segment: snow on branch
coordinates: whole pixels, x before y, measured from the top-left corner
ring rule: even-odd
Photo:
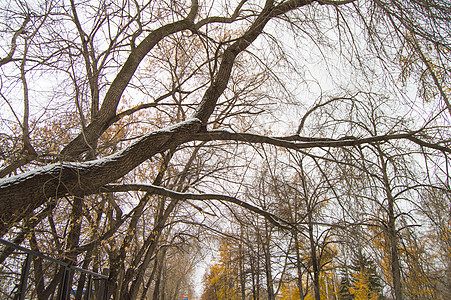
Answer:
[[[157,186],[149,184],[110,184],[103,187],[101,191],[104,192],[119,192],[142,191],[184,201],[185,200],[196,200],[200,201],[213,200],[217,200],[232,203],[263,216],[274,225],[285,230],[292,230],[296,228],[289,222],[275,215],[256,206],[250,204],[235,197],[219,194],[211,194],[207,193],[203,194],[185,193],[173,191],[160,186]]]

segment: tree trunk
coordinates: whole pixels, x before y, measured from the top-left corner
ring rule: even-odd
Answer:
[[[144,274],[147,267],[151,260],[153,254],[155,253],[161,233],[165,226],[166,222],[178,203],[178,200],[172,200],[168,206],[165,210],[163,216],[159,217],[158,222],[154,228],[152,232],[152,237],[150,246],[147,251],[142,262],[136,270],[135,278],[132,283],[128,293],[132,299],[136,299],[140,287],[143,281]]]
[[[155,264],[157,265],[156,276],[153,294],[152,296],[152,300],[159,300],[160,298],[161,286],[160,286],[162,278],[164,261],[165,257],[166,250],[163,250],[160,254],[158,258],[157,257],[158,262]]]
[[[309,212],[309,221],[308,228],[310,244],[310,254],[312,262],[313,278],[314,292],[315,296],[315,300],[321,300],[320,297],[320,286],[318,260],[317,261],[316,245],[313,233],[313,227],[311,217],[311,212]]]
[[[386,196],[388,203],[387,214],[388,212],[387,233],[390,251],[390,258],[392,278],[393,282],[394,295],[396,300],[403,300],[401,278],[401,269],[399,259],[398,244],[398,240],[396,227],[395,206],[395,199],[393,196],[389,181],[388,176],[387,164],[384,157],[384,154],[380,148],[381,147],[377,147],[382,174],[383,181],[385,190]]]
[[[158,259],[155,259],[155,261],[154,266],[146,284],[143,288],[142,294],[141,296],[141,300],[145,300],[148,298],[147,295],[147,294],[149,290],[150,286],[154,280],[157,269],[158,263],[159,262]]]
[[[270,249],[270,235],[269,231],[270,229],[266,220],[265,218],[265,240],[263,244],[262,243],[265,260],[265,268],[266,278],[267,288],[268,300],[275,300],[274,287],[273,285],[272,270],[271,256]]]
[[[241,241],[239,244],[239,268],[240,284],[241,296],[241,300],[245,300],[245,292],[246,282],[244,266],[244,253],[242,243],[241,245]],[[242,239],[242,235],[241,233],[241,237]]]
[[[295,245],[296,257],[296,261],[297,273],[298,277],[297,280],[297,284],[299,292],[300,298],[302,300],[304,300],[303,284],[302,279],[302,268],[300,256],[299,242],[298,237],[298,233],[296,232],[294,232]]]

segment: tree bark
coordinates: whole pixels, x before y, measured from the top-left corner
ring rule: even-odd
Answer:
[[[298,235],[297,231],[294,231],[295,248],[296,256],[296,265],[298,278],[297,279],[297,284],[299,292],[300,298],[302,300],[304,300],[303,284],[302,279],[302,268],[300,256],[299,242]]]
[[[314,291],[315,300],[320,300],[320,291],[319,272],[319,267],[316,250],[316,245],[315,240],[313,234],[313,226],[312,222],[311,217],[312,212],[310,210],[309,215],[309,220],[308,229],[310,244],[310,254],[312,262]]]

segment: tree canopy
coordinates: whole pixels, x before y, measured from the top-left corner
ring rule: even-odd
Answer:
[[[0,8],[0,111],[0,236],[46,250],[78,264],[110,268],[110,278],[117,283],[110,293],[118,299],[133,299],[153,288],[154,300],[160,292],[176,294],[189,280],[175,271],[174,260],[183,256],[185,246],[192,254],[189,273],[202,255],[198,245],[219,234],[240,241],[236,276],[242,284],[234,289],[234,296],[259,293],[254,288],[265,280],[268,299],[289,286],[288,277],[297,275],[297,294],[303,299],[329,293],[329,281],[338,287],[331,274],[342,275],[347,257],[354,260],[357,253],[372,257],[378,271],[397,300],[407,293],[405,287],[423,277],[418,294],[444,295],[451,290],[451,282],[437,283],[437,274],[451,271],[451,263],[443,253],[449,253],[449,204],[450,97],[451,4],[447,1],[355,0],[119,1],[113,0],[79,1],[37,1],[4,0]],[[164,286],[158,280],[169,274],[179,274]],[[431,249],[421,248],[414,240],[424,238]],[[254,291],[246,292],[246,280],[253,280]],[[361,236],[357,251],[351,251],[356,238]],[[432,236],[438,237],[440,244],[429,244]],[[438,254],[434,259],[428,254],[433,247]],[[3,262],[8,255],[4,250],[0,256]],[[282,246],[273,242],[276,238],[284,241]]]

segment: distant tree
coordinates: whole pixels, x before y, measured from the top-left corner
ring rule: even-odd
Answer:
[[[346,268],[341,271],[342,272],[340,282],[340,286],[339,284],[337,295],[339,300],[354,300],[354,296],[351,292],[352,284],[352,280],[351,275],[348,269]]]
[[[381,279],[377,272],[376,266],[374,262],[369,258],[363,254],[361,250],[356,253],[354,258],[352,259],[350,268],[353,272],[352,273],[352,286],[350,289],[351,294],[354,296],[354,299],[382,299],[382,288]]]
[[[235,300],[240,300],[239,277],[239,272],[236,258],[236,253],[230,245],[224,240],[219,250],[220,257],[218,262],[212,265],[204,276],[204,290],[202,295],[202,299]]]

